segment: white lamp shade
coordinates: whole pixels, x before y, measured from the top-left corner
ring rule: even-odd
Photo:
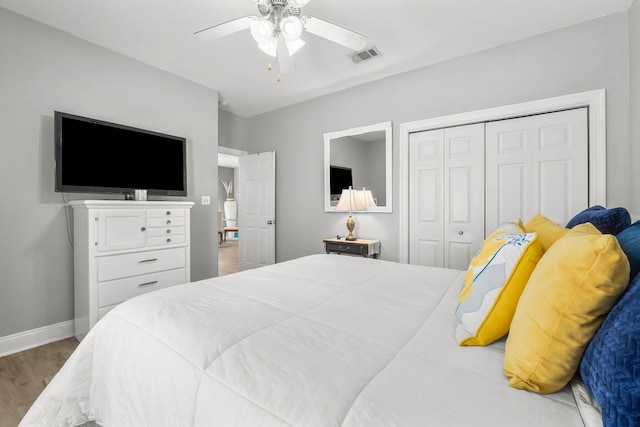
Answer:
[[[281,33],[287,41],[291,41],[298,40],[302,33],[303,27],[302,23],[298,17],[294,16],[289,16],[283,19],[282,19],[279,25]]]
[[[359,195],[357,190],[350,189],[343,189],[340,198],[336,207],[336,211],[361,211],[367,209],[363,201]]]
[[[274,36],[273,36],[261,43],[258,43],[258,47],[269,56],[275,57],[277,56],[278,38]]]
[[[264,19],[256,19],[251,23],[250,28],[251,34],[254,39],[259,45],[269,40],[273,35],[275,29],[274,25],[271,21]]]
[[[373,199],[372,192],[363,188],[363,190],[359,190],[358,192],[363,204],[365,208],[372,207],[376,206],[375,200]]]

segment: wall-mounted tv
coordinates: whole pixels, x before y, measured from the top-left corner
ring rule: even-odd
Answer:
[[[147,190],[148,194],[175,196],[187,196],[186,145],[185,138],[56,111],[54,115],[55,143],[55,191],[60,192],[111,193],[133,194],[136,189]]]
[[[347,189],[351,186],[353,186],[352,169],[350,168],[330,165],[330,188],[331,198],[337,200],[341,194],[343,189]]]

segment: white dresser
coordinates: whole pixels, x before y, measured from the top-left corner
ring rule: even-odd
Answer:
[[[190,281],[190,210],[193,202],[148,201],[76,200],[69,203],[73,207],[74,220],[74,283],[75,335],[80,341],[97,321],[118,304],[140,294]]]

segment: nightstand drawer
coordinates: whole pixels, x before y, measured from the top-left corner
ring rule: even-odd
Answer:
[[[350,241],[343,239],[336,239],[332,238],[330,239],[324,239],[325,251],[329,254],[331,253],[353,255],[359,255],[365,257],[371,257],[376,258],[380,252],[380,241],[376,240],[358,239]]]
[[[185,267],[186,263],[186,249],[183,247],[170,249],[118,255],[100,257],[97,261],[97,276],[98,282],[108,281],[131,276],[135,276],[173,269]],[[166,239],[165,236],[157,239]],[[182,237],[184,243],[184,235],[177,237]]]
[[[343,244],[339,243],[327,242],[326,245],[326,252],[330,252],[353,253],[360,254],[362,248],[359,246]]]
[[[167,287],[184,283],[186,278],[186,273],[184,267],[179,269],[133,277],[101,283],[98,286],[98,307],[105,307],[122,302],[130,298],[149,292]]]

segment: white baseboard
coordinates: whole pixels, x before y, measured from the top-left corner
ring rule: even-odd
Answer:
[[[72,320],[51,325],[22,332],[0,338],[0,357],[6,356],[53,342],[74,336],[74,321]]]

